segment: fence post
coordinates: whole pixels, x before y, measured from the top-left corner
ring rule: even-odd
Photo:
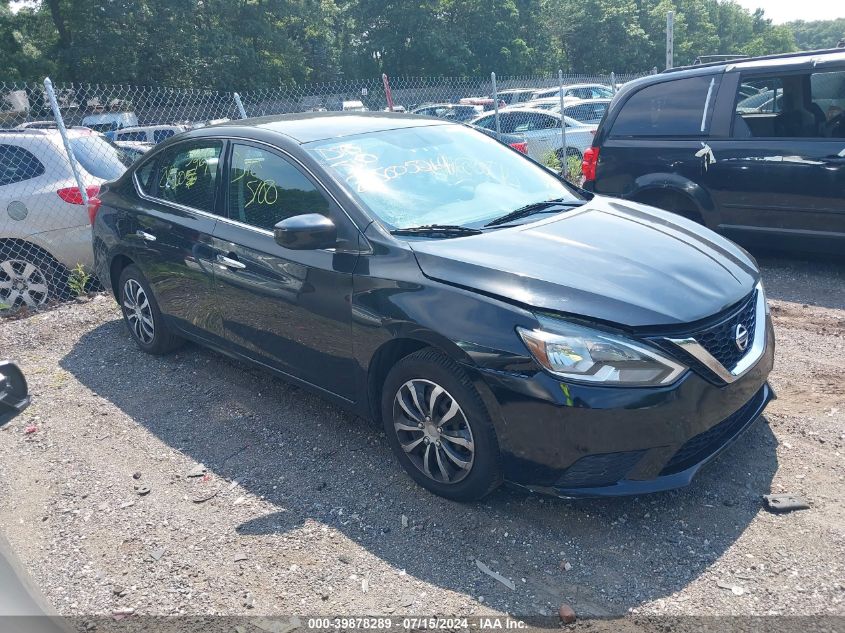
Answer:
[[[501,138],[500,122],[499,113],[499,105],[495,72],[491,72],[492,92],[492,96],[494,103],[496,135],[497,139]]]
[[[238,109],[241,118],[246,119],[247,117],[241,98],[238,92],[233,93],[234,100]]]
[[[616,83],[615,72],[611,71],[610,75],[612,94],[616,95]]]
[[[382,78],[388,110],[390,112],[394,112],[394,104],[392,96],[392,92],[390,86],[388,76],[383,72]]]
[[[68,138],[67,131],[59,107],[51,80],[48,76],[44,81],[44,86],[48,96],[56,123],[70,164],[73,175],[80,193],[83,204],[87,210],[89,202],[88,194],[84,183],[81,177],[77,162]]]
[[[562,70],[559,69],[558,75],[559,83],[559,92],[560,108],[561,122],[562,164],[562,173],[564,178],[568,178],[568,157],[567,152],[566,129],[564,103],[564,87]]]

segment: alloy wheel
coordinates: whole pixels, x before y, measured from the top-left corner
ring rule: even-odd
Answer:
[[[28,261],[19,259],[11,259],[0,262],[0,304],[13,308],[24,306],[35,308],[43,305],[48,301],[49,292],[46,274],[40,268]]]
[[[459,404],[442,386],[426,379],[413,379],[404,383],[395,394],[393,409],[393,423],[400,445],[412,463],[429,478],[440,483],[454,484],[464,479],[469,473],[474,463],[475,447],[471,428]]]
[[[150,303],[146,294],[139,282],[134,279],[129,279],[124,283],[123,294],[123,311],[129,325],[137,339],[144,344],[150,344],[153,340],[155,332],[154,319]]]

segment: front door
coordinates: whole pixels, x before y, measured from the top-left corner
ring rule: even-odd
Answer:
[[[213,230],[217,222],[216,207],[216,191],[224,143],[216,140],[204,140],[177,144],[165,151],[155,163],[154,172],[140,186],[144,194],[133,218],[127,236],[134,244],[135,259],[149,282],[163,314],[182,330],[201,336],[208,330],[213,329],[215,309],[211,243]]]
[[[358,232],[342,211],[297,164],[282,153],[266,146],[234,142],[231,146],[224,190],[227,200],[228,220],[219,221],[214,231],[216,293],[224,335],[236,351],[262,363],[350,400],[354,399],[350,301],[353,269],[357,260]],[[331,217],[338,229],[338,248],[306,251],[286,249],[275,242],[272,229],[276,223],[289,217],[308,213],[319,213]]]

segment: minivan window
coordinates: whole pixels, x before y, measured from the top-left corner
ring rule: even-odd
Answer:
[[[214,197],[219,161],[223,143],[218,141],[205,141],[207,142],[187,143],[177,145],[164,152],[159,161],[159,168],[157,172],[157,187],[156,196],[164,200],[208,212],[214,212]]]
[[[229,175],[229,218],[269,231],[280,221],[296,215],[314,213],[329,216],[329,205],[327,200],[301,171],[284,158],[266,150],[246,145],[234,144],[232,148],[231,167]]]
[[[70,143],[74,155],[79,164],[92,176],[105,180],[113,180],[120,177],[132,162],[130,158],[118,148],[104,138],[93,134],[84,136],[70,137]]]
[[[824,117],[819,127],[819,135],[826,138],[845,138],[845,70],[832,72],[816,73],[811,74],[811,102],[818,107],[816,115],[820,112]]]
[[[0,144],[0,186],[13,184],[37,177],[45,173],[45,167],[32,153],[21,147],[14,145]]]
[[[706,75],[656,83],[645,87],[633,94],[623,105],[611,129],[611,136],[701,136],[707,132],[707,116],[712,112],[718,81],[715,76]],[[705,114],[705,107],[709,110]]]

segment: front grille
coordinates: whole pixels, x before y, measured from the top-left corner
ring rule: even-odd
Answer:
[[[565,488],[592,487],[611,485],[624,478],[634,466],[645,451],[637,451],[596,454],[583,457],[570,466],[555,486]]]
[[[758,291],[755,291],[747,301],[727,318],[715,325],[690,335],[729,371],[734,368],[744,355],[751,349],[756,327],[756,303]],[[744,351],[739,350],[735,341],[736,326],[742,324],[748,331],[748,345]]]
[[[735,436],[751,421],[749,417],[761,404],[766,395],[766,388],[764,387],[747,403],[734,413],[721,422],[707,430],[687,440],[666,464],[660,474],[668,475],[680,472],[698,463],[717,451]]]

